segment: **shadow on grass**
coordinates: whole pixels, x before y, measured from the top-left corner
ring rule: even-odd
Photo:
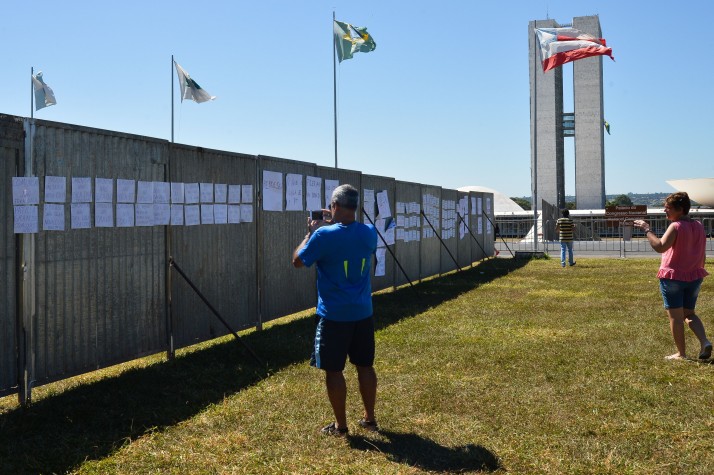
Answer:
[[[433,441],[415,434],[405,433],[398,433],[380,430],[380,437],[368,439],[357,436],[349,436],[349,443],[352,448],[367,451],[376,450],[387,455],[390,460],[394,462],[404,464],[424,470],[442,473],[460,473],[468,471],[495,471],[501,468],[501,464],[497,456],[483,446],[472,444],[450,448],[440,445]]]
[[[211,404],[252,385],[280,369],[308,358],[311,350],[314,327],[313,318],[302,318],[245,335],[242,339],[268,364],[268,368],[259,367],[238,341],[232,340],[146,367],[127,371],[119,376],[76,387],[34,403],[27,408],[19,408],[0,415],[0,473],[64,473],[77,467],[85,461],[102,459],[133,439],[153,431],[159,431],[194,416]],[[408,287],[373,297],[378,329],[410,317],[517,269],[528,262],[509,259],[492,259],[462,272],[418,284],[415,289]],[[413,436],[396,434],[392,447],[402,447],[409,438],[426,449],[431,444],[433,450],[447,458],[451,455],[467,459],[470,453],[479,453],[480,448],[446,449]]]

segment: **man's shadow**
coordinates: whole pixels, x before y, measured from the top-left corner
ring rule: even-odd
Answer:
[[[391,461],[419,468],[423,470],[446,473],[459,473],[469,471],[495,471],[503,468],[499,459],[495,454],[483,446],[472,444],[454,447],[446,447],[419,435],[411,433],[400,433],[380,430],[379,435],[373,438],[369,438],[358,436],[349,436],[349,443],[351,447],[358,450],[371,451],[375,450],[385,454]]]

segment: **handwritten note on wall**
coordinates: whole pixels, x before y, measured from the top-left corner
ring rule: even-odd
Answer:
[[[14,233],[18,234],[23,233],[36,233],[39,231],[38,214],[38,205],[29,205],[27,206],[14,206]]]
[[[45,194],[44,199],[45,203],[66,203],[66,186],[67,182],[66,177],[50,176],[45,176]]]
[[[65,204],[57,204],[45,203],[43,210],[43,230],[48,231],[65,231]]]
[[[286,174],[286,211],[303,211],[303,196],[302,175],[298,174]]]
[[[125,203],[118,203],[116,206],[116,227],[134,227],[134,205]]]
[[[241,201],[241,185],[228,185],[228,204],[239,204]]]
[[[321,191],[322,183],[322,178],[318,177],[306,176],[306,205],[308,210],[315,211],[322,209],[322,195]]]
[[[227,203],[227,184],[214,184],[214,203]]]
[[[282,173],[264,170],[263,175],[262,187],[263,193],[263,211],[283,211],[283,178]]]
[[[184,187],[184,183],[180,183],[172,182],[171,185],[171,204],[183,204],[185,201],[184,194],[185,196]]]
[[[253,201],[253,185],[242,185],[241,188],[241,203],[252,203]]]
[[[135,203],[135,180],[117,179],[117,203]]]
[[[184,191],[185,191],[185,204],[198,204],[200,200],[200,194],[199,187],[198,183],[186,183]]]
[[[387,218],[392,216],[389,202],[387,190],[380,191],[376,194],[378,213],[379,218]]]
[[[214,199],[214,188],[212,183],[200,183],[200,203],[213,203]]]
[[[109,228],[114,226],[114,218],[113,207],[112,203],[95,203],[95,226]]]
[[[112,203],[113,199],[114,185],[114,180],[105,178],[95,178],[95,203]]]
[[[153,203],[158,204],[168,204],[170,201],[170,183],[166,182],[153,182]]]
[[[91,220],[90,203],[71,203],[71,229],[87,229],[91,227]]]
[[[12,177],[13,199],[13,205],[26,205],[39,204],[39,181],[38,177]]]
[[[339,181],[335,180],[325,179],[325,208],[329,208],[331,201],[332,195],[334,191],[339,185]]]
[[[88,203],[92,201],[92,195],[91,178],[87,177],[72,177],[72,203]]]

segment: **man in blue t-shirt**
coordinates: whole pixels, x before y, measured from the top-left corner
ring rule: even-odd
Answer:
[[[357,222],[355,216],[359,201],[359,191],[350,185],[341,185],[334,190],[331,199],[332,220],[308,220],[309,232],[293,252],[293,265],[298,268],[316,263],[318,294],[315,343],[311,360],[311,365],[324,370],[327,392],[336,420],[321,430],[325,434],[343,436],[348,433],[346,418],[346,384],[343,373],[347,357],[357,370],[359,387],[364,407],[364,416],[358,423],[366,430],[374,431],[378,430],[374,412],[377,384],[377,376],[373,366],[375,352],[370,273],[373,255],[377,246],[377,235],[375,227]]]

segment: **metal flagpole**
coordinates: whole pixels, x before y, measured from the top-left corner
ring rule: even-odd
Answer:
[[[533,210],[534,222],[533,231],[534,251],[538,250],[538,221],[537,186],[537,181],[538,175],[537,170],[538,162],[537,157],[538,153],[537,146],[537,125],[538,121],[537,112],[537,61],[537,55],[538,41],[537,34],[535,30],[537,26],[537,20],[533,21],[534,29],[533,36],[534,61],[533,76],[534,80],[533,97],[533,119],[534,123],[533,144],[534,151],[533,170],[533,188],[532,192],[533,198]]]
[[[168,264],[165,280],[165,314],[167,330],[167,358],[174,359],[175,355],[175,351],[173,329],[173,323],[172,290],[173,286],[171,269],[173,260],[172,253],[172,236],[171,225],[165,227],[165,248],[166,246],[165,258]],[[169,145],[169,151],[166,166],[166,181],[171,182],[171,170],[170,166],[172,155],[174,140],[174,57],[172,53],[171,60],[171,142]]]
[[[31,82],[30,80],[31,88],[31,119],[35,118],[34,117],[34,84],[32,79],[34,76],[34,67],[31,67]]]
[[[172,53],[171,60],[171,142],[174,143],[174,76],[173,72],[174,66],[174,57]]]
[[[335,168],[339,167],[338,166],[337,143],[337,126],[336,93],[336,57],[337,51],[336,52],[337,45],[336,40],[334,32],[335,14],[333,9],[333,41],[334,47],[332,52],[333,58],[333,100],[334,122],[334,146]]]

